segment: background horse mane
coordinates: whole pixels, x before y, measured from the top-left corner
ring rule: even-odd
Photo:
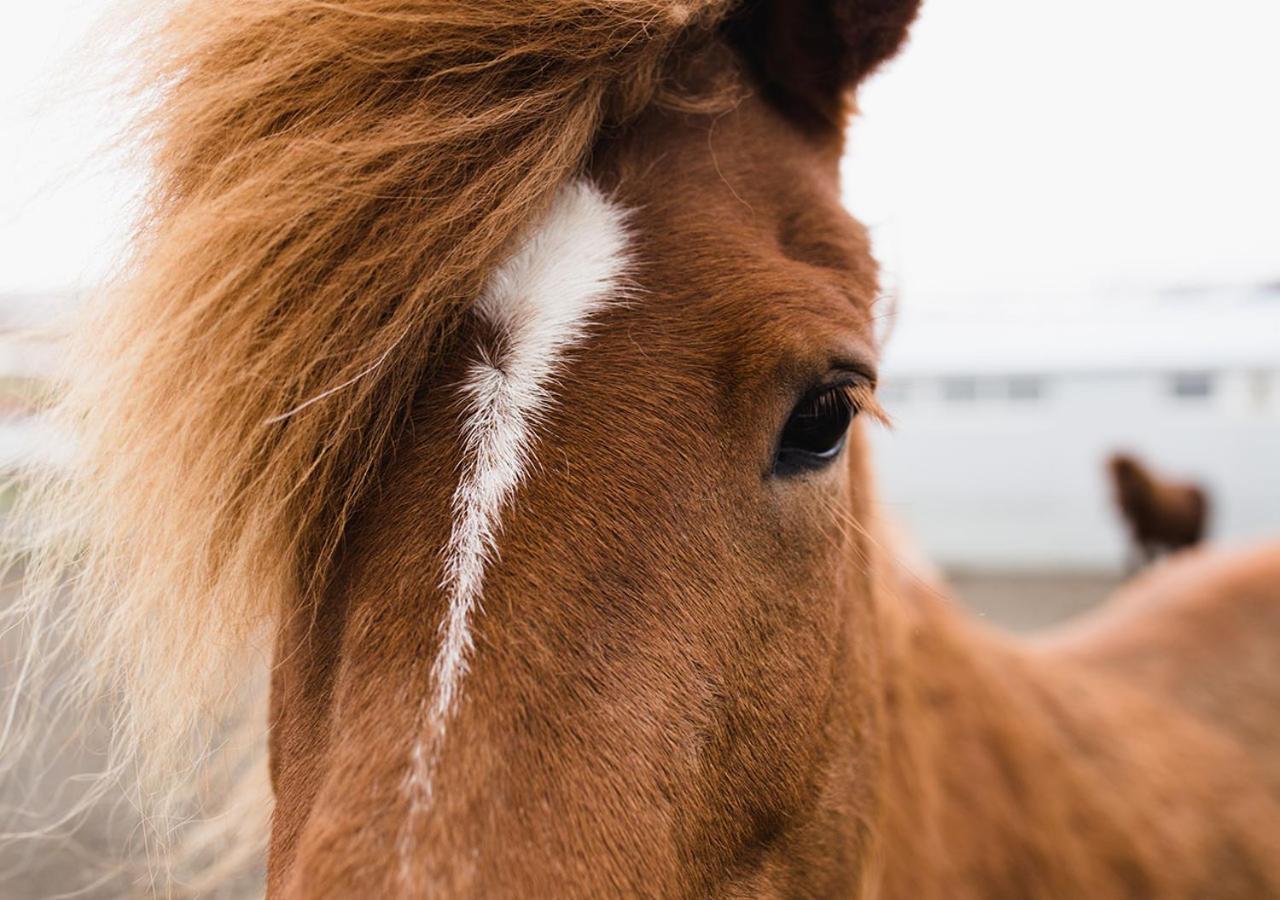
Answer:
[[[242,709],[247,662],[260,672],[273,622],[324,583],[352,510],[371,489],[427,371],[447,348],[452,327],[515,238],[587,159],[602,130],[623,123],[653,102],[692,104],[716,99],[705,84],[698,97],[676,86],[667,63],[712,35],[730,0],[527,0],[518,4],[449,0],[407,4],[398,0],[227,0],[178,3],[144,45],[139,95],[148,107],[138,133],[154,177],[130,260],[117,284],[87,311],[72,348],[55,413],[78,440],[73,475],[34,485],[17,520],[34,516],[48,527],[27,567],[25,597],[9,615],[27,622],[30,666],[42,666],[51,638],[70,639],[87,658],[76,685],[84,702],[105,694],[120,701],[112,770],[139,767],[154,800],[193,780],[192,769]],[[9,750],[38,723],[21,724],[16,696],[2,737]],[[74,603],[58,597],[69,576],[77,582]],[[18,686],[29,694],[34,670]]]
[[[1174,551],[1194,546],[1204,540],[1209,510],[1208,496],[1200,485],[1175,481],[1159,476],[1137,458],[1128,454],[1114,454],[1108,461],[1108,470],[1111,478],[1115,503],[1125,521],[1136,549],[1148,562],[1162,550]]]

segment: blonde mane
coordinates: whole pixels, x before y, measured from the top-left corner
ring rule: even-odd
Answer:
[[[422,0],[195,0],[173,4],[144,48],[142,143],[153,174],[151,192],[124,276],[84,313],[54,413],[76,440],[74,472],[32,485],[19,518],[41,523],[16,616],[25,616],[32,662],[38,669],[50,640],[68,641],[85,660],[74,691],[87,704],[108,696],[118,705],[110,770],[140,769],[148,807],[191,781],[239,715],[269,653],[274,622],[323,587],[351,511],[368,493],[442,344],[526,223],[547,207],[559,186],[582,169],[602,128],[625,122],[666,91],[667,59],[679,42],[703,40],[731,4],[728,0]],[[35,726],[14,698],[1,749]]]

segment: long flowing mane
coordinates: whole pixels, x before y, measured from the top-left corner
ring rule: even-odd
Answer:
[[[84,312],[55,411],[77,442],[74,474],[48,479],[29,490],[26,511],[47,529],[27,568],[27,590],[15,614],[28,617],[33,660],[52,634],[71,641],[88,660],[76,684],[83,698],[119,698],[113,767],[137,766],[159,795],[185,781],[244,701],[247,662],[260,671],[273,621],[323,586],[351,511],[371,489],[429,367],[511,241],[585,162],[602,129],[622,123],[668,91],[668,62],[682,42],[705,40],[730,4],[727,0],[541,0],[505,4],[484,0],[225,0],[174,3],[144,48],[142,143],[153,173],[152,188],[123,278]],[[15,699],[4,736],[11,745],[22,732]],[[72,601],[60,599],[69,578],[75,582]]]

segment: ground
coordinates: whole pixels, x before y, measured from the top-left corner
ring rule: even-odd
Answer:
[[[949,583],[962,602],[979,617],[1018,633],[1028,633],[1056,624],[1099,604],[1118,587],[1121,579],[1113,574],[1063,573],[1000,573],[959,571],[947,574]]]

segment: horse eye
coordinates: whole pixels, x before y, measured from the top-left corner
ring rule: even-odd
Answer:
[[[848,386],[838,385],[811,391],[794,408],[782,432],[775,458],[773,474],[784,477],[813,471],[826,467],[839,455],[845,444],[850,424],[857,411]]]

